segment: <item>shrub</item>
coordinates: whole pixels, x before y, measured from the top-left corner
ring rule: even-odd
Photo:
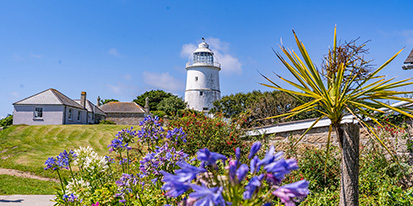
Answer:
[[[116,123],[110,120],[103,120],[98,123],[100,124],[105,124],[116,125]]]
[[[235,148],[239,147],[243,149],[245,154],[248,150],[248,149],[241,139],[244,134],[239,128],[237,123],[225,122],[221,115],[214,118],[210,118],[201,113],[194,113],[190,111],[186,111],[181,118],[176,118],[169,121],[169,129],[176,128],[182,128],[186,135],[187,143],[183,147],[184,151],[193,156],[199,149],[208,147],[212,151],[220,153],[228,156],[234,153]]]
[[[13,115],[8,115],[8,116],[2,119],[0,119],[0,127],[2,127],[7,128],[7,127],[12,125],[13,123]]]
[[[158,117],[162,118],[167,114],[163,111],[155,110],[157,111],[151,111],[151,112],[154,116],[158,116]]]

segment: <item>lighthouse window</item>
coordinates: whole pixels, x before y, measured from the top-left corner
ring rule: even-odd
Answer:
[[[203,91],[200,91],[200,96],[204,95],[203,94]]]
[[[196,81],[198,81],[198,77],[196,75],[195,80]]]

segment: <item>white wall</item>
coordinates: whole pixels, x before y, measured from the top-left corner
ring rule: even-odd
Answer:
[[[60,105],[14,105],[13,118],[13,124],[39,125],[62,124],[63,122],[63,114],[64,106]],[[41,118],[34,118],[34,109],[35,107],[39,107],[43,108],[43,117]]]
[[[64,125],[65,124],[87,124],[87,111],[76,108],[66,106],[65,119]],[[72,112],[72,116],[70,120],[69,116],[69,110],[73,111]],[[78,121],[78,113],[80,110],[80,121]]]
[[[210,109],[214,106],[211,104],[215,101],[220,99],[219,68],[214,66],[190,66],[186,68],[187,70],[187,78],[185,96],[185,100],[188,104],[188,108],[194,109],[200,111],[201,111],[206,107]]]

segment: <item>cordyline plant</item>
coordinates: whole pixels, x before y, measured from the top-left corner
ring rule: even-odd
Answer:
[[[402,95],[412,93],[411,91],[395,91],[396,88],[413,84],[409,79],[398,81],[391,81],[395,78],[387,79],[383,76],[377,74],[396,57],[402,50],[398,52],[381,66],[369,73],[361,73],[355,68],[354,70],[351,53],[346,54],[351,58],[342,58],[343,53],[339,52],[340,47],[337,47],[336,28],[334,31],[334,46],[327,57],[323,68],[327,71],[323,82],[323,77],[317,69],[303,44],[293,31],[297,46],[300,52],[301,58],[296,52],[281,45],[280,47],[284,54],[290,62],[283,58],[280,53],[275,52],[277,56],[294,77],[296,81],[291,81],[277,76],[300,91],[296,91],[283,88],[263,75],[272,85],[263,83],[262,85],[281,91],[287,92],[295,97],[309,97],[314,99],[293,109],[287,113],[269,118],[283,117],[289,118],[304,112],[313,111],[318,111],[321,115],[304,133],[295,144],[296,145],[313,126],[323,118],[328,118],[331,122],[327,139],[326,157],[328,157],[332,130],[334,129],[338,138],[340,148],[342,153],[340,205],[358,205],[358,193],[359,127],[353,124],[347,124],[341,125],[344,115],[351,114],[356,118],[360,125],[370,131],[370,137],[378,141],[395,160],[395,158],[380,138],[374,131],[373,127],[366,122],[368,118],[380,126],[382,126],[381,119],[366,111],[371,110],[380,113],[385,113],[379,108],[386,108],[407,116],[413,117],[410,113],[412,109],[404,108],[399,108],[383,103],[383,100],[396,100],[400,101],[413,102],[413,99],[403,98],[399,96]]]

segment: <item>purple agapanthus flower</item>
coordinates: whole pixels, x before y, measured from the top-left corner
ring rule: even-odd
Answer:
[[[79,198],[72,193],[70,195],[64,194],[62,197],[63,201],[66,202],[74,202]]]
[[[201,162],[205,165],[209,165],[216,166],[216,161],[219,160],[226,160],[227,158],[227,157],[221,154],[213,152],[211,152],[206,148],[202,149],[201,149],[197,152],[197,156],[198,160],[203,161]]]
[[[296,160],[292,159],[284,160],[286,159],[282,158],[265,166],[264,169],[269,173],[271,174],[267,175],[267,180],[272,183],[278,185],[284,179],[286,174],[290,173],[293,170],[299,169],[298,168]]]
[[[209,188],[204,185],[201,186],[192,184],[191,187],[194,191],[193,193],[189,194],[189,198],[190,197],[197,199],[195,203],[194,202],[194,206],[207,206],[211,205],[225,206],[225,201],[222,195],[222,193],[223,187],[219,187]]]
[[[236,148],[235,152],[237,161],[240,161],[241,156],[241,152],[240,148]]]
[[[296,201],[297,201],[297,198],[302,198],[306,197],[309,193],[308,187],[309,183],[309,182],[305,180],[302,180],[297,182],[282,186],[275,190],[272,194],[280,198],[283,203],[287,206],[294,206]]]
[[[252,177],[245,188],[245,190],[243,194],[243,198],[246,199],[244,200],[251,199],[252,195],[253,195],[257,188],[261,186],[261,182],[264,176],[264,174],[260,174],[262,175]]]
[[[166,183],[162,186],[162,190],[169,191],[164,195],[171,197],[177,197],[181,195],[185,192],[190,188],[189,182],[191,181],[193,177],[191,173],[181,173],[174,175],[164,171],[159,171],[163,174],[164,178],[162,181]]]
[[[259,172],[259,168],[260,170],[259,166],[257,170],[257,165],[260,160],[258,157],[259,156],[254,156],[253,160],[252,158],[250,162],[250,167],[251,173]]]
[[[236,174],[236,178],[237,176],[238,183],[241,183],[245,178],[249,170],[249,167],[245,164],[243,164],[237,169]]]
[[[253,144],[251,148],[250,153],[248,157],[250,159],[260,150],[261,146],[261,142],[259,141],[258,141],[254,143]]]

